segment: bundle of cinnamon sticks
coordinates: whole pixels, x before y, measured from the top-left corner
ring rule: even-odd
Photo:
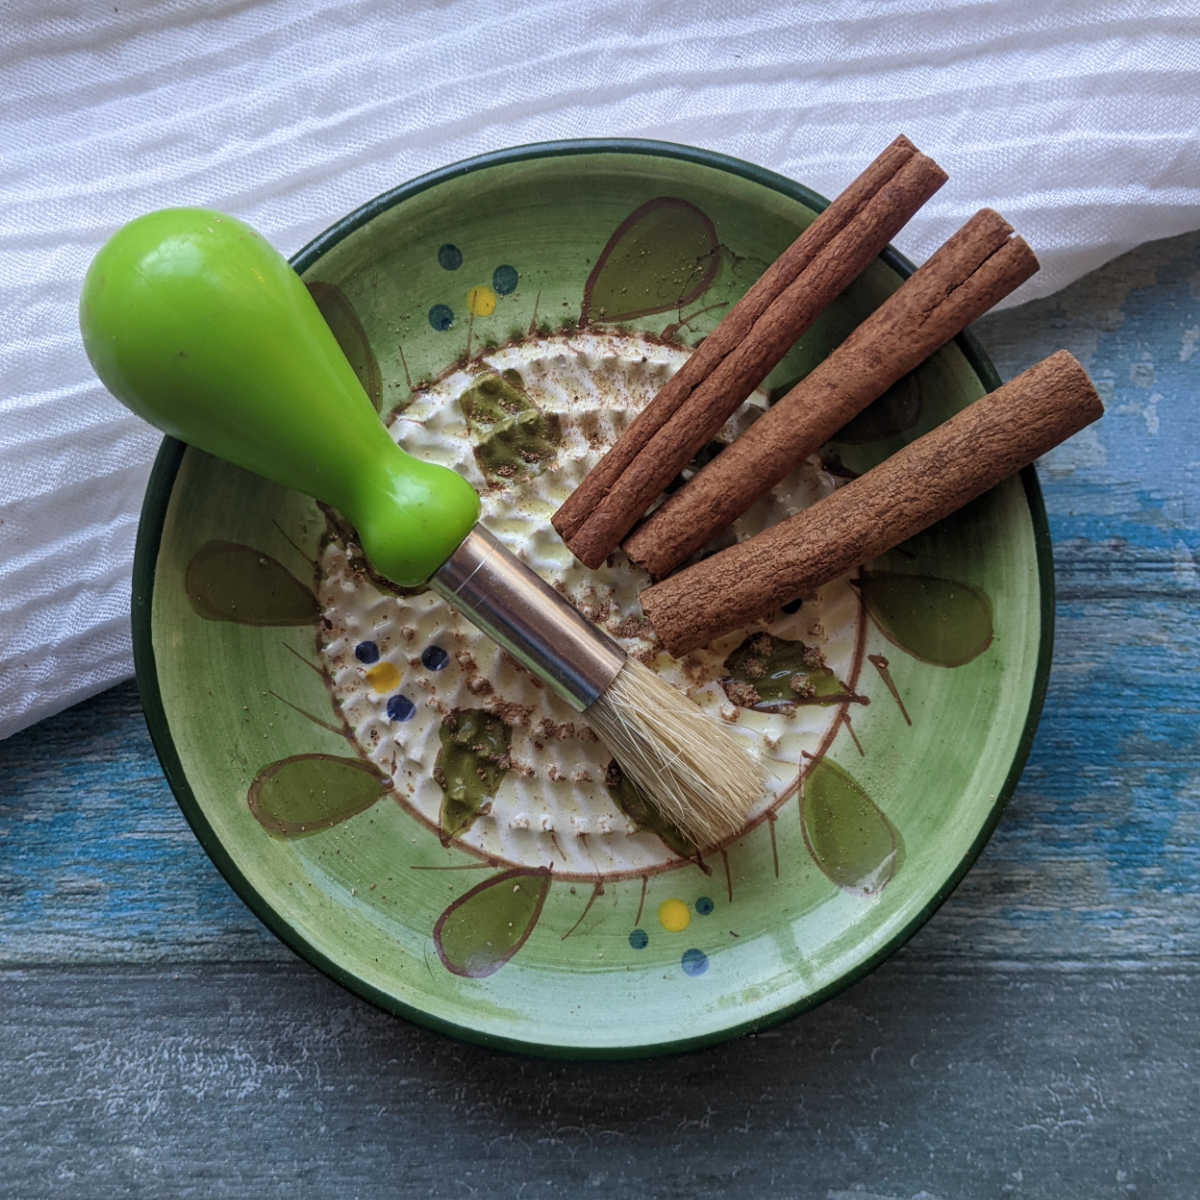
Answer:
[[[821,311],[854,279],[947,177],[939,166],[900,136],[807,228],[734,306],[556,513],[552,522],[578,559],[595,568],[621,543],[632,561],[660,580],[684,562],[882,394],[1037,270],[1036,256],[996,212],[981,209],[818,366],[643,521],[646,510],[759,384]],[[643,609],[670,652],[679,655],[762,616],[900,543],[1015,472],[1102,414],[1101,404],[1084,370],[1061,350],[811,508],[642,592]]]

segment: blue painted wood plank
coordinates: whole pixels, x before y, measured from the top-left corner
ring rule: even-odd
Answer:
[[[0,962],[35,962],[161,959],[284,958],[289,953],[256,921],[211,865],[186,824],[161,774],[144,722],[135,687],[126,683],[0,743]]]

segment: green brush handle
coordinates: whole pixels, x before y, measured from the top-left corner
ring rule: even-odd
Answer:
[[[84,283],[79,316],[86,351],[100,379],[127,407],[166,433],[228,461],[329,503],[351,520],[375,569],[400,585],[424,583],[459,545],[478,519],[479,503],[475,490],[454,472],[410,457],[392,441],[303,283],[282,257],[249,227],[228,216],[202,209],[168,209],[137,218],[114,234],[94,259]]]

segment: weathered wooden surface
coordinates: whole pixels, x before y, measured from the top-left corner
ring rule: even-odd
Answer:
[[[298,1187],[301,1196],[525,1197],[835,1197],[839,1200],[977,1200],[1015,1196],[1074,1198],[1195,1196],[1196,1045],[1200,1038],[1194,972],[1154,969],[1120,971],[931,969],[897,959],[809,1018],[711,1051],[644,1064],[578,1065],[519,1060],[449,1042],[378,1013],[303,966],[18,970],[0,976],[5,997],[2,1193],[33,1198],[276,1196]]]
[[[774,1032],[680,1059],[620,1066],[551,1065],[507,1059],[446,1041],[379,1014],[294,959],[239,903],[193,840],[163,782],[129,684],[0,744],[0,1197],[238,1196],[299,1186],[305,1194],[761,1196],[767,1194],[840,1200],[983,1197],[1195,1197],[1200,1095],[1200,573],[1200,234],[1148,246],[1055,298],[985,320],[979,334],[1006,377],[1062,345],[1085,361],[1110,407],[1106,419],[1042,462],[1058,572],[1058,632],[1049,700],[1028,767],[998,831],[961,888],[903,952],[840,998]]]

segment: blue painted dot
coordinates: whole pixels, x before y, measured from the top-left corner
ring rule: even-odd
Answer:
[[[433,671],[439,671],[445,668],[448,662],[448,653],[441,647],[435,644],[429,646],[422,652],[421,661],[426,668]]]
[[[386,707],[387,716],[393,721],[406,721],[412,717],[415,711],[415,705],[407,696],[398,693],[388,699]]]
[[[508,294],[514,291],[518,282],[518,272],[511,266],[506,264],[497,267],[493,273],[492,284],[493,290],[499,294]]]
[[[632,948],[636,950],[644,949],[647,945],[649,940],[647,933],[643,930],[639,928],[632,931],[629,936],[629,943]]]
[[[439,265],[450,271],[456,270],[461,266],[463,259],[460,249],[452,243],[445,243],[438,248],[437,255]]]
[[[378,661],[380,654],[378,646],[374,641],[368,640],[364,640],[356,645],[354,652],[358,660],[365,664],[372,664]]]
[[[695,977],[704,974],[708,968],[708,960],[704,952],[695,948],[684,951],[681,960],[681,967],[685,974]]]
[[[436,304],[429,309],[428,318],[429,322],[434,329],[440,331],[445,331],[453,325],[454,317],[452,310],[446,304]]]
[[[706,896],[702,896],[697,899],[694,906],[697,913],[701,915],[708,915],[712,913],[714,906],[712,899]]]
[[[782,611],[789,614],[793,614],[801,608],[803,603],[803,599],[796,599],[782,605]]]

